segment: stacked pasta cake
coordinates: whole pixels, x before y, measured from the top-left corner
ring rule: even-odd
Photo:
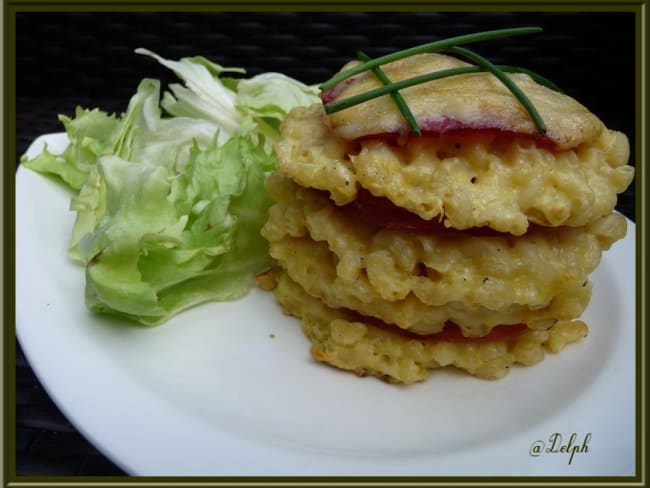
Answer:
[[[626,234],[626,219],[613,211],[618,196],[633,180],[633,168],[627,165],[629,150],[626,135],[607,129],[597,117],[572,98],[538,83],[525,73],[507,75],[531,100],[546,126],[543,134],[510,90],[491,73],[481,71],[421,83],[399,91],[421,130],[414,134],[390,96],[382,96],[328,115],[325,105],[383,86],[373,71],[363,71],[323,93],[323,104],[294,109],[283,124],[281,141],[275,146],[280,169],[268,180],[268,190],[274,202],[262,232],[278,265],[263,278],[287,314],[300,318],[314,358],[341,369],[406,384],[424,380],[433,369],[452,366],[482,378],[501,378],[513,364],[531,365],[587,335],[587,325],[580,319],[593,291],[589,276],[599,263],[603,252]],[[457,58],[440,54],[420,54],[382,65],[382,72],[393,82],[437,71],[468,65]]]

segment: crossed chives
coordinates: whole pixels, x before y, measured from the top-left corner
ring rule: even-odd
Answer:
[[[373,59],[369,58],[365,53],[359,52],[357,56],[362,63],[339,73],[321,85],[320,89],[324,91],[340,82],[364,71],[371,70],[384,86],[338,101],[325,104],[326,113],[333,113],[357,105],[386,94],[390,95],[412,130],[419,135],[420,130],[412,113],[399,91],[404,88],[447,77],[480,72],[490,72],[503,83],[526,109],[541,134],[546,133],[546,127],[541,117],[533,104],[525,94],[505,73],[510,72],[526,73],[536,81],[556,91],[561,91],[553,83],[533,71],[515,66],[495,65],[482,56],[459,45],[507,36],[529,34],[543,32],[538,26],[487,31],[454,37],[420,45]],[[442,51],[450,52],[464,57],[477,65],[449,69],[433,72],[394,82],[389,79],[380,66],[413,55],[428,52],[440,52]]]

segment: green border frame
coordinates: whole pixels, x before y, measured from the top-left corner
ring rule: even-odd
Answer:
[[[648,132],[648,57],[647,44],[648,16],[646,0],[626,1],[587,0],[568,2],[557,0],[527,2],[502,0],[498,2],[474,1],[441,2],[422,0],[409,0],[396,8],[386,1],[366,0],[349,3],[345,0],[336,0],[326,3],[285,0],[281,2],[192,0],[180,3],[170,0],[3,0],[3,46],[2,57],[4,72],[2,91],[4,169],[2,173],[3,237],[1,241],[3,281],[2,309],[4,330],[2,337],[2,409],[3,457],[0,469],[3,486],[21,487],[60,486],[156,486],[327,486],[332,485],[365,486],[540,486],[557,484],[581,486],[647,486],[647,426],[646,414],[647,368],[646,358],[647,346],[647,313],[644,299],[647,295],[647,214],[645,163],[648,157],[646,136]],[[61,477],[17,477],[15,470],[15,386],[15,179],[16,144],[15,67],[15,17],[18,12],[188,11],[208,11],[218,11],[429,11],[598,11],[634,12],[636,19],[637,53],[636,66],[636,94],[639,104],[636,119],[635,153],[636,161],[635,193],[637,241],[636,299],[637,361],[636,391],[637,397],[636,475],[628,477],[447,477],[249,477]]]

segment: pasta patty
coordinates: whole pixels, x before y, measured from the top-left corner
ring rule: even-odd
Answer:
[[[388,141],[384,138],[368,138],[350,142],[338,137],[334,131],[331,120],[320,105],[292,110],[282,125],[282,139],[275,147],[280,170],[302,186],[327,191],[338,206],[354,201],[361,187],[376,196],[388,198],[392,203],[426,220],[438,219],[447,227],[462,229],[484,226],[522,236],[532,223],[547,226],[579,226],[608,214],[614,209],[617,197],[631,182],[635,170],[626,164],[629,156],[629,142],[623,133],[603,129],[594,140],[571,149],[559,150],[538,145],[531,138],[497,131],[472,131],[441,135],[412,136],[402,143]]]
[[[525,73],[508,75],[536,107],[548,130],[541,134],[527,110],[493,74],[484,72],[450,77],[400,90],[422,133],[415,136],[389,96],[384,96],[326,115],[325,105],[381,86],[375,73],[365,72],[343,81],[321,95],[323,103],[293,109],[282,123],[280,140],[275,146],[279,169],[266,183],[274,203],[262,232],[277,265],[259,281],[274,292],[285,313],[300,318],[315,359],[345,370],[407,384],[424,380],[432,369],[453,366],[477,377],[495,379],[504,376],[512,364],[532,365],[543,359],[546,350],[556,352],[587,334],[587,327],[579,318],[592,296],[589,276],[601,260],[602,253],[626,234],[626,219],[614,211],[618,196],[633,180],[634,168],[627,165],[629,145],[626,135],[611,130],[576,100],[540,85]],[[424,53],[381,66],[391,81],[468,64],[448,56]]]
[[[588,276],[599,263],[603,251],[626,233],[625,217],[613,213],[582,228],[563,227],[538,229],[518,238],[508,234],[477,238],[464,232],[425,235],[375,227],[358,222],[334,205],[324,193],[300,187],[281,174],[274,174],[266,185],[275,203],[261,234],[269,241],[271,255],[303,289],[332,307],[346,307],[422,334],[439,332],[448,320],[458,324],[465,335],[473,337],[485,335],[496,325],[525,323],[534,328],[544,328],[556,320],[567,320],[579,316],[589,302],[591,287]]]
[[[568,344],[587,336],[587,326],[580,320],[558,322],[548,330],[535,331],[531,330],[513,339],[481,343],[455,343],[410,338],[363,322],[344,311],[328,307],[308,294],[282,271],[275,272],[276,285],[274,292],[285,313],[300,318],[304,332],[311,342],[311,354],[317,360],[362,376],[372,375],[393,383],[409,384],[425,380],[431,370],[446,367],[455,367],[475,376],[486,379],[497,379],[505,376],[513,364],[532,365],[544,359],[545,351],[559,352]]]

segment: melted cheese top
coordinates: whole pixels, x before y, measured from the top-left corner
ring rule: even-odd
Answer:
[[[539,134],[528,112],[508,89],[491,73],[482,72],[445,78],[410,87],[400,91],[422,130],[443,133],[449,129],[467,128],[474,129],[495,129],[533,135]],[[540,114],[547,128],[547,136],[561,149],[573,148],[596,139],[604,129],[603,123],[593,114],[574,99],[539,84],[526,74],[507,74],[532,102]],[[344,140],[353,140],[363,136],[387,133],[407,133],[409,128],[389,94],[332,114],[330,118],[334,132]],[[391,81],[395,82],[427,73],[471,65],[452,57],[439,54],[420,54],[387,64],[381,67]],[[336,101],[383,86],[371,72],[367,71],[342,82],[325,94],[327,100]],[[344,66],[342,70],[348,69],[359,62],[354,61]]]

